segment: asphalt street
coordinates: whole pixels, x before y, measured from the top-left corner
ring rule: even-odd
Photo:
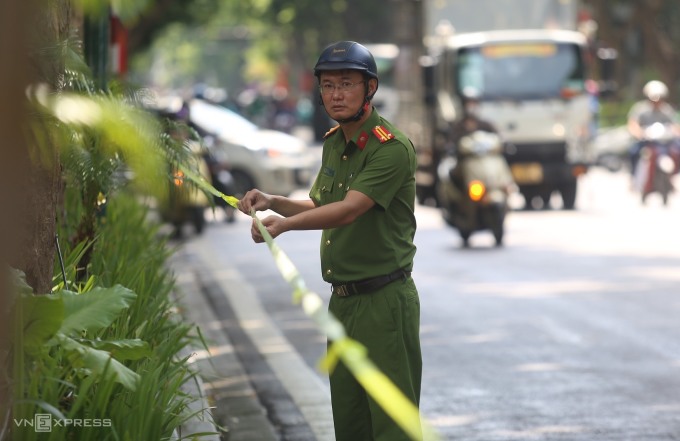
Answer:
[[[628,175],[595,171],[583,180],[576,211],[551,210],[513,211],[507,219],[507,244],[498,250],[489,234],[473,235],[470,249],[462,249],[456,232],[445,225],[435,209],[419,206],[415,278],[423,301],[421,334],[426,368],[423,386],[422,415],[447,439],[473,441],[656,441],[680,439],[680,394],[680,350],[679,295],[680,235],[676,234],[680,213],[680,195],[674,194],[669,207],[663,207],[655,197],[642,206],[638,196],[630,192]],[[292,300],[290,289],[276,269],[268,249],[249,240],[249,217],[240,214],[233,225],[214,218],[203,236],[188,235],[177,253],[191,299],[204,304],[195,319],[211,336],[210,352],[197,352],[196,362],[198,366],[216,365],[218,358],[233,363],[232,369],[207,375],[206,389],[218,420],[230,429],[230,439],[332,440],[327,380],[314,366],[325,350],[324,338]],[[276,240],[297,266],[311,289],[327,300],[329,287],[320,280],[318,264],[318,236],[313,232],[296,232]],[[265,431],[267,435],[246,435],[254,426]],[[247,417],[233,417],[237,409],[248,409]]]

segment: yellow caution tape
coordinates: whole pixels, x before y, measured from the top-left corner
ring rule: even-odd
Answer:
[[[323,303],[320,297],[306,288],[298,271],[291,261],[274,241],[254,211],[250,214],[256,222],[259,230],[266,242],[284,279],[290,283],[294,291],[294,302],[302,301],[306,314],[314,319],[319,327],[333,343],[329,347],[327,355],[318,363],[321,369],[330,372],[334,369],[340,359],[369,394],[396,423],[414,440],[439,440],[438,435],[427,425],[421,422],[419,410],[369,359],[366,348],[358,342],[347,337],[342,325],[332,314],[322,307]],[[305,308],[305,304],[314,305],[310,308]]]
[[[278,268],[284,278],[293,287],[293,303],[301,304],[306,315],[312,318],[332,343],[329,347],[327,355],[320,360],[319,369],[331,373],[341,360],[367,392],[398,425],[415,441],[423,440],[436,441],[441,439],[434,430],[421,420],[419,410],[370,360],[365,347],[347,336],[343,326],[324,306],[321,298],[307,288],[299,272],[292,262],[274,241],[254,211],[251,214],[268,246]],[[184,172],[196,185],[210,193],[225,200],[231,207],[237,208],[238,201],[236,197],[226,195],[216,189],[202,177],[183,167]]]
[[[202,189],[216,196],[221,198],[231,206],[237,208],[238,201],[237,197],[226,195],[216,189],[203,177],[195,173],[186,167],[180,165],[180,169],[184,172],[184,174],[188,177],[197,185]]]

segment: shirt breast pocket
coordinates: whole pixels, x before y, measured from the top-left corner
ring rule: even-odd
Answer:
[[[322,175],[319,179],[316,191],[315,198],[319,201],[320,205],[323,205],[333,201],[333,194],[334,176]]]

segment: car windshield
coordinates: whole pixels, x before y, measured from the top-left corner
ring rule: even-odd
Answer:
[[[190,105],[190,118],[192,122],[207,132],[220,135],[226,132],[240,132],[238,133],[257,131],[257,126],[245,118],[226,108],[199,100],[193,100]]]
[[[568,92],[575,93],[583,93],[585,74],[578,45],[565,43],[539,42],[520,43],[497,43],[461,49],[458,54],[457,73],[458,89],[464,94],[475,94],[481,99],[533,99],[559,97]]]

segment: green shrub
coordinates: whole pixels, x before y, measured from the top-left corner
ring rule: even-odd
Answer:
[[[189,416],[188,404],[199,398],[186,395],[180,387],[195,376],[185,359],[178,359],[177,355],[191,340],[191,326],[177,320],[170,295],[176,283],[166,264],[171,251],[159,232],[159,225],[149,221],[148,210],[131,195],[121,191],[108,203],[106,217],[101,219],[96,243],[65,247],[63,265],[69,282],[64,285],[60,262],[55,265],[55,290],[51,295],[35,296],[17,271],[16,279],[20,294],[14,303],[14,339],[11,355],[14,403],[12,421],[4,421],[16,440],[109,440],[167,440]],[[92,259],[88,273],[92,275],[87,282],[78,284],[72,282],[79,257],[87,247],[92,247]],[[37,431],[37,414],[52,420],[49,431]]]

